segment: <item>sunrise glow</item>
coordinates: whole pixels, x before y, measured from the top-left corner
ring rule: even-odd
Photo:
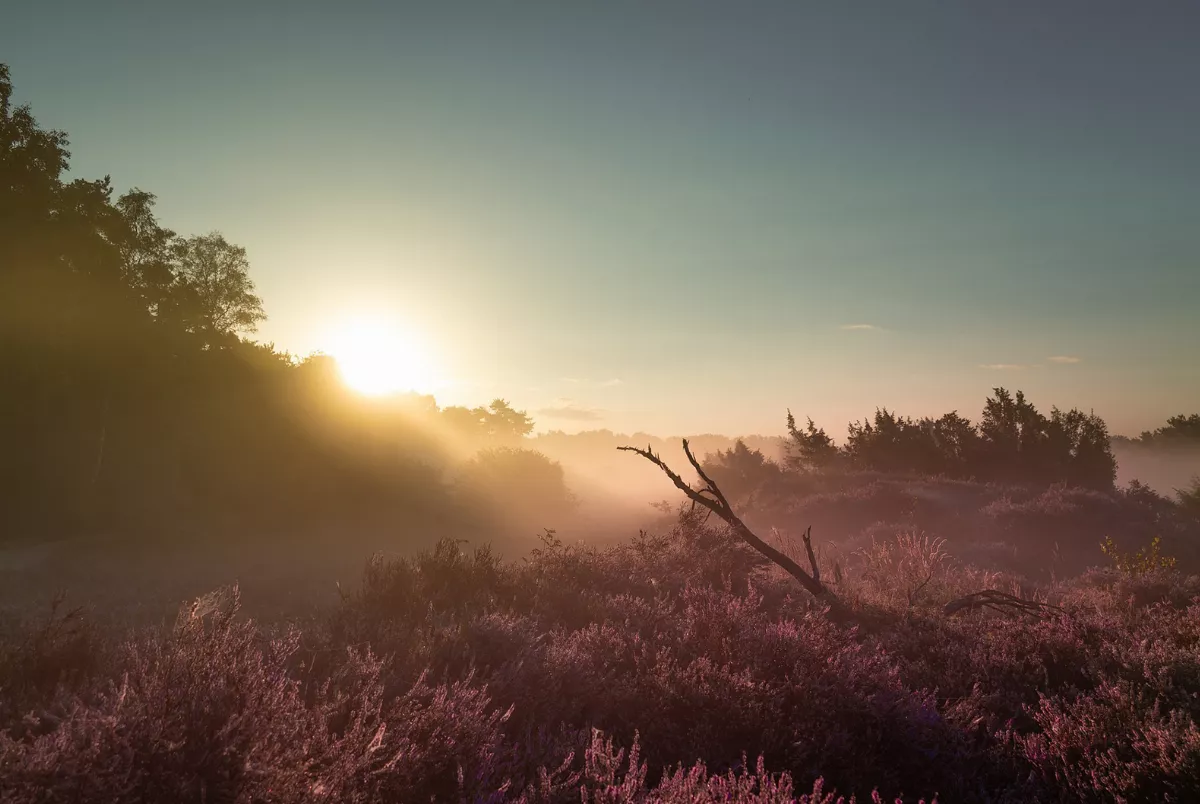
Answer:
[[[432,388],[433,378],[427,354],[414,335],[405,332],[395,323],[385,318],[367,317],[354,317],[337,327],[331,337],[328,351],[336,360],[344,382],[355,391],[370,396],[381,396],[412,391],[427,392]]]

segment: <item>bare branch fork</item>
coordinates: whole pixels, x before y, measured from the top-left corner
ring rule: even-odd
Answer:
[[[724,495],[715,483],[704,471],[691,450],[687,439],[683,439],[683,448],[686,456],[704,484],[702,488],[696,490],[686,482],[653,452],[649,446],[645,449],[622,445],[619,450],[636,453],[660,468],[680,491],[684,493],[695,505],[701,505],[725,521],[741,539],[791,575],[814,597],[836,605],[838,601],[820,580],[820,571],[811,543],[811,526],[802,535],[811,571],[807,571],[786,555],[753,533],[735,513]]]

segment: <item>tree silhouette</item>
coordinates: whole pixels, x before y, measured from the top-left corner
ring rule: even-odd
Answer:
[[[485,445],[515,445],[532,432],[534,423],[525,411],[515,410],[507,400],[497,398],[486,407],[470,408],[455,406],[445,408],[441,414],[443,425],[470,443]]]
[[[994,388],[994,395],[986,400],[980,424],[980,430],[984,458],[993,477],[1010,481],[1033,478],[1043,475],[1048,422],[1025,397],[1020,390],[1013,396],[1005,388]]]
[[[486,406],[438,408],[432,397],[367,403],[343,387],[332,359],[318,355],[302,361],[246,338],[266,316],[255,290],[246,251],[216,232],[184,237],[157,221],[154,194],[137,187],[115,198],[110,179],[70,178],[67,136],[39,126],[29,107],[15,105],[9,69],[0,64],[0,485],[9,504],[0,510],[1,522],[51,530],[65,524],[122,524],[179,517],[308,515],[323,510],[372,510],[369,504],[407,506],[437,501],[449,449],[429,433],[450,434],[474,451],[493,448],[471,470],[494,485],[512,468],[543,479],[548,498],[560,490],[561,468],[518,451],[535,426],[528,414],[499,397]],[[1107,429],[1100,417],[1074,410],[1044,416],[1020,393],[995,388],[976,426],[956,412],[917,421],[881,407],[870,420],[850,424],[843,449],[810,419],[802,429],[788,411],[788,467],[808,471],[833,468],[931,474],[1015,483],[1069,483],[1111,490],[1116,469]],[[740,441],[704,464],[732,493],[760,486],[779,468]],[[1148,444],[1200,442],[1200,415],[1179,416],[1141,439]]]
[[[152,194],[136,188],[121,196],[115,204],[127,228],[126,236],[120,246],[126,281],[139,292],[146,309],[154,316],[163,315],[176,281],[176,272],[172,249],[177,234],[157,223],[153,210],[157,198]]]
[[[1041,415],[1019,390],[1015,395],[1000,387],[986,401],[978,428],[955,410],[940,417],[915,420],[884,408],[877,409],[872,419],[849,423],[847,443],[839,451],[828,436],[809,420],[807,430],[799,430],[790,411],[786,422],[791,439],[788,468],[806,470],[833,465],[838,459],[858,470],[924,475],[937,475],[1024,484],[1065,483],[1109,491],[1115,483],[1116,463],[1105,422],[1094,414],[1054,409],[1050,418]]]
[[[245,249],[228,243],[222,235],[216,232],[175,241],[170,248],[177,265],[175,275],[182,320],[188,330],[201,336],[208,347],[229,342],[234,336],[255,331],[257,324],[266,318],[261,301],[254,293],[254,285],[249,276],[249,265]]]
[[[297,361],[268,345],[243,340],[265,316],[255,293],[246,252],[217,233],[182,238],[156,219],[154,194],[136,188],[115,199],[110,180],[68,179],[67,135],[41,128],[28,107],[14,104],[9,68],[0,64],[0,446],[0,484],[7,504],[0,511],[5,533],[102,524],[127,528],[181,517],[197,522],[227,516],[306,517],[329,508],[343,513],[392,506],[437,505],[442,453],[430,443],[427,420],[437,414],[432,402],[404,412],[362,401],[345,390],[328,358]],[[528,433],[533,423],[505,403],[487,412],[489,426],[498,432]]]
[[[807,427],[803,430],[798,429],[792,412],[788,409],[787,418],[787,428],[790,440],[786,461],[791,469],[821,469],[829,467],[837,460],[839,453],[835,444],[823,429],[817,428],[811,418],[807,418]]]
[[[977,468],[979,445],[979,433],[968,419],[959,415],[957,411],[953,411],[929,422],[927,428],[933,443],[933,447],[939,458],[939,472],[952,476],[962,477],[971,475]]]
[[[1054,407],[1047,429],[1047,451],[1045,472],[1049,475],[1049,479],[1092,488],[1112,488],[1116,477],[1116,460],[1111,450],[1107,426],[1099,417],[1076,410],[1064,412]]]
[[[1165,426],[1152,431],[1147,431],[1142,433],[1139,440],[1146,444],[1157,446],[1179,446],[1200,445],[1200,414],[1180,415],[1169,417]]]
[[[776,463],[765,457],[761,450],[749,448],[742,439],[738,439],[733,447],[710,454],[701,462],[706,473],[728,494],[736,499],[760,490],[780,476],[780,468]]]
[[[526,436],[533,431],[534,422],[524,411],[515,410],[506,400],[497,398],[491,402],[484,416],[487,437],[504,441],[512,441]]]

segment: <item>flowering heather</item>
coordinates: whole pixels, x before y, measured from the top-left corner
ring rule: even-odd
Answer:
[[[11,802],[233,801],[820,802],[1200,801],[1200,581],[1160,567],[1139,574],[1104,569],[1036,589],[956,563],[943,542],[911,532],[848,556],[834,587],[849,609],[834,617],[720,528],[687,510],[672,531],[603,550],[565,545],[551,534],[529,559],[511,564],[447,541],[417,558],[370,561],[361,584],[325,620],[303,628],[267,628],[239,615],[236,589],[185,606],[174,627],[103,646],[49,620],[1,655],[0,801]],[[1038,617],[977,610],[943,615],[945,602],[983,587],[1055,604]]]

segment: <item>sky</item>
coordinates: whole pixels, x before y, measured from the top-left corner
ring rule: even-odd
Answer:
[[[1116,432],[1133,434],[1200,407],[1200,47],[1200,5],[1170,2],[585,3],[111,2],[40,0],[6,9],[0,31],[0,60],[10,64],[18,100],[30,102],[41,124],[70,133],[73,173],[155,192],[161,221],[183,235],[218,230],[247,249],[268,317],[255,337],[300,355],[327,349],[346,320],[372,315],[397,323],[436,366],[427,383],[441,402],[475,404],[500,396],[533,413],[540,429],[749,433],[782,433],[787,408],[837,433],[882,405],[915,416],[957,410],[975,418],[992,387],[1022,388],[1037,406],[1094,409]]]

